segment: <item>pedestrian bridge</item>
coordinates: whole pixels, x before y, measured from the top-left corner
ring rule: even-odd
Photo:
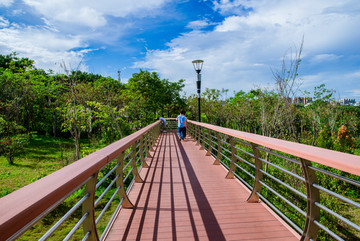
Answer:
[[[360,239],[360,212],[359,195],[360,157],[296,143],[281,140],[233,130],[212,125],[190,121],[186,139],[180,142],[176,133],[175,119],[168,119],[169,127],[166,133],[161,133],[158,121],[52,174],[0,199],[0,240],[157,240],[313,240],[320,239],[351,240]],[[37,227],[41,227],[37,237],[32,236]],[[27,230],[33,230],[30,237]]]

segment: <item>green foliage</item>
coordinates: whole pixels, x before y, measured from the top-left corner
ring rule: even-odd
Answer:
[[[313,96],[314,101],[327,102],[335,100],[333,98],[334,91],[325,88],[325,84],[321,84],[321,85],[315,87],[314,90],[314,98]]]
[[[322,130],[321,130],[317,139],[316,140],[316,145],[323,148],[332,149],[333,147],[333,141],[331,131],[327,126],[324,126]]]
[[[124,92],[124,104],[125,112],[128,117],[128,120],[132,122],[136,122],[140,119],[142,124],[149,124],[159,115],[165,117],[174,117],[179,113],[181,109],[184,109],[185,105],[184,99],[180,97],[180,93],[184,85],[184,80],[180,80],[177,82],[170,82],[165,79],[161,80],[157,73],[140,70],[140,72],[133,74],[132,78],[129,79]]]
[[[1,155],[5,156],[9,163],[9,164],[13,165],[14,163],[14,158],[22,153],[26,145],[28,144],[29,140],[29,135],[23,132],[26,130],[21,126],[16,124],[16,122],[8,121],[7,123],[0,115],[0,157]]]
[[[66,75],[60,74],[54,75],[51,71],[47,73],[43,70],[33,68],[33,61],[26,58],[19,58],[14,53],[9,55],[0,55],[0,114],[6,123],[11,123],[23,127],[25,132],[31,137],[31,132],[56,137],[67,137],[72,136],[74,139],[76,158],[80,158],[81,149],[80,140],[86,134],[87,138],[101,140],[105,143],[113,142],[154,121],[156,116],[175,117],[180,109],[184,109],[185,105],[184,98],[180,96],[185,81],[171,82],[160,78],[156,72],[141,71],[134,74],[127,84],[123,84],[111,78],[84,72],[68,70],[65,64],[63,65]],[[25,136],[12,137],[8,136],[7,145],[11,144],[13,150],[25,143]],[[2,140],[3,147],[6,141]]]

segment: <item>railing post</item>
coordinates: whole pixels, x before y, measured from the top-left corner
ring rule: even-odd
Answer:
[[[95,173],[90,179],[90,180],[86,183],[84,192],[85,194],[89,193],[89,196],[84,202],[82,206],[82,216],[87,215],[87,216],[83,223],[82,227],[83,227],[84,234],[85,236],[88,232],[89,233],[88,240],[95,241],[99,240],[99,237],[97,231],[95,219],[95,196],[98,173]]]
[[[147,132],[144,136],[146,138],[145,147],[146,157],[151,158],[152,158],[151,154],[150,153],[150,147],[149,149],[150,143],[150,138],[148,137],[151,137],[151,130]]]
[[[310,240],[310,239],[315,241],[317,239],[318,227],[314,222],[314,220],[320,220],[320,208],[315,205],[315,202],[320,202],[320,194],[318,189],[314,188],[312,184],[318,182],[315,171],[307,167],[312,165],[310,161],[304,159],[300,159],[301,163],[301,168],[305,178],[305,183],[307,191],[307,214],[304,228],[302,236],[300,240]]]
[[[204,136],[204,132],[203,134],[204,128],[200,126],[199,127],[200,134],[199,136],[200,140],[199,138],[200,150],[204,150],[205,143]],[[202,146],[201,144],[201,139],[203,144]]]
[[[141,158],[140,158],[142,165],[142,167],[147,168],[149,167],[145,160],[144,151],[144,143],[145,135],[141,137],[140,152]]]
[[[263,175],[261,171],[259,170],[262,170],[263,163],[262,162],[259,158],[262,156],[257,148],[257,145],[253,143],[251,143],[251,144],[253,151],[255,162],[255,175],[254,186],[252,192],[247,201],[248,202],[252,203],[257,202],[259,202],[259,195],[256,193],[261,193],[261,189],[262,185],[261,185],[260,181],[262,181]]]
[[[196,146],[200,145],[200,138],[199,127],[198,124],[195,128],[196,135],[195,133],[196,139],[195,137],[196,145],[195,143]]]
[[[124,164],[124,152],[123,152],[118,156],[117,161],[119,165],[116,169],[116,174],[120,177],[116,180],[116,184],[119,188],[120,185],[120,188],[118,192],[119,200],[123,199],[122,204],[121,204],[123,208],[133,208],[134,206],[130,200],[129,199],[126,192],[124,182],[123,183],[124,176],[123,172]]]
[[[212,152],[213,147],[212,146],[212,140],[211,131],[212,130],[208,129],[208,138],[209,142],[208,146],[209,144],[208,150],[206,154],[206,156],[210,156]]]
[[[138,170],[136,164],[136,150],[137,142],[134,142],[134,143],[132,147],[133,153],[132,151],[131,159],[131,163],[132,171],[134,178],[135,182],[138,183],[142,183],[143,181],[138,172]]]
[[[222,149],[222,146],[220,138],[220,134],[217,132],[216,131],[217,144],[218,148],[217,149],[217,156],[213,164],[214,165],[220,165],[220,161]]]
[[[229,171],[227,175],[226,174],[226,179],[233,179],[234,177],[234,173],[236,168],[235,163],[237,159],[235,155],[236,151],[235,146],[235,139],[231,136],[229,136],[229,140],[231,147],[231,162]]]
[[[188,127],[190,130],[191,135],[193,139],[192,142],[196,142],[196,135],[195,128],[194,124],[190,124],[189,122]]]
[[[151,132],[150,137],[151,135],[150,146],[151,146],[150,151],[154,151],[153,152],[155,151],[153,147],[155,143],[156,138],[155,135],[155,128],[156,128],[155,126],[152,130],[151,128]]]

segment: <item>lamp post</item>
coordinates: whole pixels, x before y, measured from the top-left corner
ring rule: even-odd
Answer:
[[[196,60],[192,61],[194,68],[197,74],[197,84],[198,102],[198,119],[200,123],[201,121],[200,101],[201,83],[201,74],[200,74],[203,64],[204,61],[202,60]]]

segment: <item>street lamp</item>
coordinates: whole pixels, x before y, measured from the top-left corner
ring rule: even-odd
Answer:
[[[192,61],[194,68],[197,74],[197,84],[198,102],[198,119],[200,123],[201,121],[201,117],[200,104],[200,100],[201,82],[201,74],[200,74],[203,64],[204,61],[202,60],[196,60]]]

